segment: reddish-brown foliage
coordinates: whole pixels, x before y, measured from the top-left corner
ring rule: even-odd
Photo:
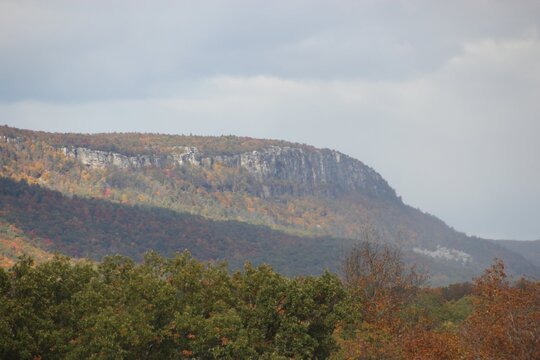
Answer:
[[[463,329],[463,340],[465,345],[475,358],[488,359],[538,359],[540,352],[540,282],[520,281],[516,286],[512,286],[506,275],[503,262],[498,260],[484,275],[475,281],[474,311],[465,322]]]

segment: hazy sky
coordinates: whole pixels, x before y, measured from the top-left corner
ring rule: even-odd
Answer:
[[[540,1],[499,1],[477,0],[449,1],[303,1],[299,0],[267,1],[0,1],[0,123],[30,129],[66,132],[135,131],[213,135],[230,134],[283,139],[336,149],[360,159],[380,172],[409,204],[439,217],[456,229],[474,235],[495,238],[540,239]]]

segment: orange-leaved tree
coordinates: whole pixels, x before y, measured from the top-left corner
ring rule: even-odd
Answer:
[[[343,264],[343,272],[344,282],[349,292],[350,300],[349,319],[338,328],[337,334],[345,359],[387,359],[402,358],[403,341],[411,328],[405,313],[408,305],[412,300],[420,287],[424,284],[426,277],[413,266],[404,265],[401,249],[388,245],[367,241],[356,246],[350,251]]]
[[[485,271],[484,275],[475,280],[473,304],[474,308],[473,312],[464,322],[462,330],[462,337],[466,347],[474,358],[487,359],[538,359],[540,352],[540,282],[536,281],[521,280],[513,285],[507,275],[502,261],[496,260],[492,267]]]

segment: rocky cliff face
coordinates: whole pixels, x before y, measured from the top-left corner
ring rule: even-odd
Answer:
[[[357,191],[369,196],[387,199],[397,200],[395,192],[379,174],[359,161],[339,152],[325,149],[321,150],[304,149],[297,147],[288,147],[270,146],[262,150],[230,155],[221,155],[207,156],[194,147],[179,147],[167,154],[143,155],[127,156],[122,154],[79,147],[67,147],[62,149],[65,155],[74,159],[91,168],[103,168],[111,166],[127,169],[138,169],[151,166],[162,168],[168,166],[195,166],[210,169],[217,164],[246,171],[259,186],[259,194],[265,197],[289,193],[296,195],[315,194],[337,195],[350,191]]]

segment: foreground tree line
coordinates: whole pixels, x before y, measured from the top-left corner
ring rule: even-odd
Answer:
[[[365,243],[354,248],[344,262],[342,277],[329,273],[316,277],[286,278],[265,265],[257,267],[247,264],[243,271],[230,274],[225,264],[199,262],[186,252],[171,258],[164,258],[155,253],[148,253],[142,265],[121,256],[106,257],[100,264],[76,263],[57,255],[53,260],[37,265],[28,257],[23,257],[9,270],[0,269],[0,359],[7,359],[388,359],[535,359],[540,353],[540,282],[522,280],[512,283],[505,275],[503,262],[497,262],[472,284],[458,284],[443,288],[424,287],[426,276],[403,264],[399,250]]]

